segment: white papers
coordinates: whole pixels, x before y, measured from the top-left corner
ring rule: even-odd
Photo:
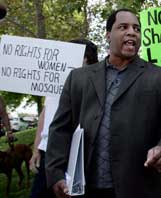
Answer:
[[[84,169],[84,130],[80,128],[80,125],[79,125],[73,135],[71,146],[69,160],[66,175],[66,180],[69,192],[67,193],[72,196],[85,194],[84,193],[85,182]]]

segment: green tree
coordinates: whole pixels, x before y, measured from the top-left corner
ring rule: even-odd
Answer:
[[[23,1],[15,0],[11,0],[13,1],[6,0],[7,10],[7,16],[1,24],[0,35],[5,34],[21,36],[40,38],[47,39],[51,39],[65,41],[76,38],[81,37],[86,37],[88,33],[89,26],[87,18],[87,0],[76,1],[74,0],[52,0],[54,1],[48,0],[21,0]],[[42,97],[36,96],[32,96],[24,94],[9,93],[5,92],[0,92],[5,98],[6,102],[10,107],[15,108],[21,102],[24,97],[28,98],[28,102],[36,102],[38,106],[38,113],[40,113],[42,108],[43,102]]]

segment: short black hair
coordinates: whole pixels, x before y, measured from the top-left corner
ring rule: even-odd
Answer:
[[[1,2],[0,5],[0,20],[4,18],[6,16],[7,10],[5,6],[5,4],[4,6]]]
[[[97,62],[98,62],[98,58],[97,47],[93,42],[87,39],[72,39],[74,40],[70,40],[70,42],[75,43],[81,44],[85,44],[86,46],[84,58],[85,56],[87,59],[87,64],[93,64]]]
[[[131,10],[127,8],[121,8],[123,9],[119,9],[117,10],[112,12],[112,13],[108,18],[106,24],[106,31],[111,31],[112,27],[116,20],[116,17],[117,13],[124,11],[125,12],[129,12],[135,15],[137,14]],[[140,23],[139,18],[136,16],[139,22],[140,25]]]

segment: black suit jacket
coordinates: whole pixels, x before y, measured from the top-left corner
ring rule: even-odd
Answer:
[[[161,178],[159,173],[153,168],[144,168],[144,162],[146,161],[147,151],[160,143],[161,133],[161,69],[158,67],[144,61],[137,56],[127,67],[126,75],[121,84],[111,109],[111,148],[110,152],[112,172],[113,179],[116,192],[117,198],[161,198]],[[87,182],[90,166],[90,162],[93,151],[95,145],[96,135],[99,130],[100,123],[103,115],[105,95],[105,61],[96,64],[74,70],[70,74],[67,79],[61,96],[59,106],[53,121],[50,127],[48,145],[46,155],[46,169],[48,186],[52,185],[60,179],[64,178],[64,172],[66,171],[72,135],[79,122],[85,131],[85,174]]]

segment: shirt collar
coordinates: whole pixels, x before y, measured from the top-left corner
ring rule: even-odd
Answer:
[[[119,72],[121,72],[127,69],[127,65],[119,70],[119,69],[116,68],[114,64],[113,66],[110,62],[109,64],[109,56],[107,56],[106,61],[106,67],[107,69],[111,69],[115,70]]]

